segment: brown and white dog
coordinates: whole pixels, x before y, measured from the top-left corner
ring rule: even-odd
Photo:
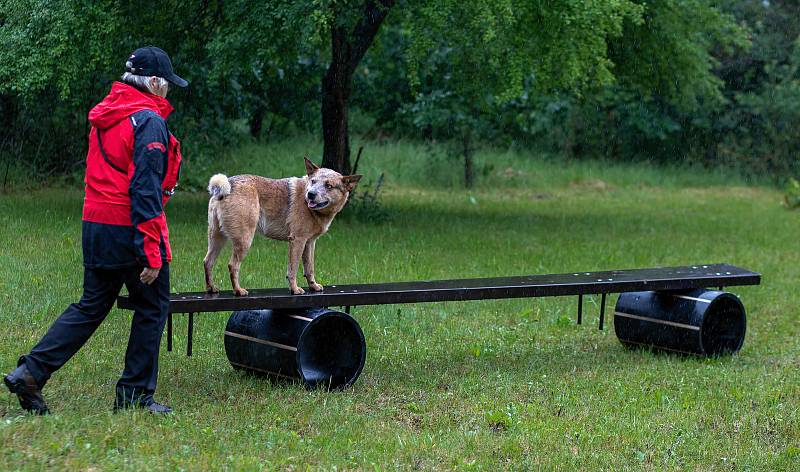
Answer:
[[[221,174],[217,174],[210,178],[208,189],[211,196],[208,209],[208,252],[204,259],[206,290],[213,294],[220,290],[212,283],[212,270],[217,257],[227,241],[231,240],[233,246],[231,259],[228,265],[232,286],[235,294],[242,297],[249,293],[239,285],[239,274],[240,266],[250,247],[256,232],[272,239],[289,242],[289,251],[287,277],[291,294],[304,294],[304,290],[297,285],[296,279],[299,261],[302,254],[305,277],[311,290],[322,291],[323,287],[316,282],[314,272],[314,256],[316,240],[327,231],[336,214],[344,207],[349,195],[362,175],[343,176],[332,169],[320,168],[305,157],[307,175],[302,178],[294,177],[277,180],[253,175],[240,175],[229,178]]]

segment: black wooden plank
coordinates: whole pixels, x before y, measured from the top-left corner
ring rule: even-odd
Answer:
[[[630,292],[646,290],[675,290],[724,286],[759,285],[761,274],[726,264],[710,264],[683,267],[655,268],[493,278],[466,279],[327,286],[323,292],[293,295],[285,288],[251,290],[247,297],[237,297],[229,291],[213,294],[198,292],[172,294],[170,308],[173,313],[228,311],[251,309],[276,309],[389,304],[557,296]],[[126,295],[118,298],[118,308],[133,309],[132,303]]]

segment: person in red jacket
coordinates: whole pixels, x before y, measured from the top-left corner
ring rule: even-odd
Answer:
[[[159,347],[169,308],[169,265],[171,254],[164,205],[172,194],[177,183],[181,159],[179,143],[168,130],[166,120],[173,108],[165,98],[170,84],[185,87],[189,83],[175,74],[169,56],[159,48],[149,46],[135,50],[126,61],[126,71],[119,82],[114,83],[108,95],[88,113],[91,126],[86,166],[82,230],[84,273],[83,294],[79,302],[69,306],[28,354],[21,357],[16,370],[3,378],[10,392],[17,394],[21,407],[35,414],[45,414],[49,411],[41,392],[51,375],[68,361],[86,342],[109,313],[123,285],[127,288],[135,307],[123,372],[116,385],[115,411],[122,408],[139,407],[154,413],[168,413],[172,410],[153,399],[157,381]]]

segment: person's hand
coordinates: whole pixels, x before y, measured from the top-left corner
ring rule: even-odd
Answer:
[[[160,270],[159,268],[151,268],[145,267],[140,275],[140,281],[146,284],[150,285],[154,281],[155,281],[159,274]]]

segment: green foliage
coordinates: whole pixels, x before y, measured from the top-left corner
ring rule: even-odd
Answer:
[[[479,115],[496,113],[498,104],[503,104],[525,93],[531,94],[557,90],[567,90],[577,93],[612,81],[611,64],[607,55],[607,41],[621,34],[623,22],[638,23],[642,8],[628,1],[575,2],[567,0],[546,6],[535,2],[517,2],[508,0],[499,2],[435,2],[408,9],[404,20],[408,33],[410,46],[407,57],[410,67],[409,81],[417,96],[409,109],[417,126],[441,130],[438,135],[460,135],[466,130],[482,130],[485,119]]]
[[[395,3],[371,50],[355,72],[352,101],[369,137],[405,136],[452,143],[451,153],[459,154],[466,165],[483,144],[536,146],[572,157],[592,154],[615,160],[638,159],[732,167],[751,175],[769,174],[782,179],[798,173],[800,87],[798,81],[800,14],[795,2],[747,0],[645,2],[636,0],[530,2],[518,0],[425,1]],[[8,0],[0,4],[0,154],[7,169],[27,169],[42,177],[79,174],[85,152],[86,114],[121,73],[123,61],[132,49],[151,42],[170,52],[177,70],[191,82],[189,90],[173,90],[169,97],[177,109],[170,121],[193,165],[208,167],[221,150],[246,136],[269,140],[297,133],[319,133],[320,85],[330,59],[331,28],[338,25],[350,32],[364,12],[361,0],[188,2],[173,0],[136,4],[107,0]]]
[[[214,59],[206,83],[197,85],[214,87],[219,90],[220,99],[226,100],[230,105],[225,116],[229,118],[243,118],[247,120],[252,137],[260,138],[263,130],[267,134],[286,134],[293,123],[306,131],[314,130],[319,120],[319,108],[314,99],[318,93],[319,81],[325,69],[319,54],[321,20],[309,21],[322,7],[306,2],[281,1],[261,2],[239,0],[225,3],[216,28],[207,47],[207,54]]]
[[[609,56],[615,63],[616,82],[580,95],[566,91],[548,94],[536,93],[533,84],[526,84],[525,92],[502,107],[493,123],[516,139],[572,156],[599,155],[613,160],[626,159],[687,163],[718,167],[725,166],[749,176],[771,176],[779,182],[799,173],[800,135],[793,131],[800,120],[798,88],[798,38],[800,24],[797,6],[790,2],[730,1],[715,7],[704,2],[666,2],[646,4],[643,23],[625,22],[622,36],[610,40]]]
[[[465,185],[472,186],[476,175],[472,156],[481,142],[497,142],[505,137],[505,131],[497,126],[497,116],[504,111],[504,106],[524,93],[533,94],[557,89],[580,93],[593,84],[609,83],[613,78],[607,56],[607,40],[621,33],[623,21],[638,22],[641,8],[628,1],[596,2],[589,4],[564,1],[555,6],[509,0],[498,2],[430,2],[410,7],[399,21],[408,43],[409,86],[415,96],[401,108],[401,113],[409,117],[406,121],[429,138],[451,140],[455,151],[463,157]]]
[[[390,22],[384,25],[380,34],[354,75],[353,82],[353,92],[351,103],[357,109],[374,118],[375,129],[367,130],[372,134],[378,133],[380,129],[387,130],[396,135],[406,133],[415,128],[409,121],[411,117],[401,111],[414,101],[406,58],[411,38],[408,30]],[[390,20],[396,17],[390,16]]]
[[[794,178],[789,178],[785,188],[784,201],[784,206],[789,209],[795,209],[800,208],[800,181]]]
[[[732,18],[705,2],[685,2],[665,1],[643,4],[644,13],[642,22],[625,21],[621,36],[611,39],[609,57],[615,65],[616,82],[596,89],[582,97],[561,93],[547,97],[526,95],[512,103],[511,111],[516,115],[515,123],[525,135],[571,156],[591,154],[604,156],[611,159],[632,159],[705,162],[704,150],[712,144],[713,117],[723,106],[722,80],[714,74],[714,50],[727,51],[747,44],[743,29],[735,24]]]
[[[532,74],[534,87],[537,92],[555,89],[582,90],[591,85],[611,82],[613,76],[607,53],[607,40],[621,34],[623,21],[638,22],[643,9],[630,1],[610,0],[587,3],[570,0],[544,3],[512,0],[464,2],[453,0],[423,3],[407,10],[406,22],[409,26],[412,42],[409,54],[413,85],[422,85],[424,72],[422,64],[433,53],[444,48],[452,50],[448,53],[449,72],[465,100],[492,95],[501,101],[506,101],[522,93],[524,80]]]
[[[497,431],[505,431],[512,427],[513,419],[511,405],[510,405],[505,411],[501,410],[489,410],[484,413],[485,419],[491,429]]]
[[[385,174],[381,173],[374,185],[367,181],[359,183],[358,187],[352,192],[348,201],[347,207],[344,213],[345,217],[353,217],[360,221],[373,223],[374,224],[387,221],[390,217],[389,213],[384,207],[381,200],[381,193],[383,186]]]
[[[795,2],[771,2],[767,8],[760,2],[734,2],[729,7],[753,32],[753,48],[725,58],[721,72],[726,81],[730,104],[721,115],[719,125],[721,138],[717,149],[721,160],[732,165],[739,165],[754,174],[768,174],[776,176],[778,180],[785,181],[788,177],[800,175],[800,136],[797,132],[797,125],[800,121],[800,6]]]
[[[71,169],[84,146],[83,139],[75,139],[76,134],[82,138],[86,131],[86,114],[91,104],[91,97],[99,95],[108,76],[103,73],[119,57],[115,54],[113,37],[119,32],[120,10],[113,2],[10,0],[0,3],[0,110],[4,127],[0,132],[0,153],[9,166],[12,159],[27,162],[35,166],[45,166],[63,172]]]
[[[789,2],[723,1],[718,8],[691,2],[680,2],[680,8],[670,2],[657,2],[648,10],[646,28],[634,28],[611,46],[619,65],[618,84],[600,95],[600,100],[587,100],[564,124],[577,153],[593,152],[616,158],[620,157],[694,162],[702,165],[730,167],[748,176],[770,175],[779,182],[799,173],[800,136],[793,130],[800,121],[800,95],[797,45],[800,23],[796,4]],[[648,54],[624,58],[639,48]]]
[[[53,97],[74,106],[79,105],[84,95],[93,91],[98,80],[108,79],[100,71],[107,70],[112,63],[119,61],[114,47],[121,23],[121,12],[117,2],[110,1],[26,0],[7,0],[0,5],[0,16],[3,26],[0,35],[0,94],[14,95],[29,103],[34,102],[41,92],[48,88],[54,89]]]
[[[571,15],[560,16],[534,10],[539,7],[533,4],[493,3],[487,10],[463,8],[451,13],[447,3],[414,13],[414,21],[400,22],[406,29],[390,26],[388,38],[396,43],[409,43],[409,75],[394,75],[373,90],[413,90],[413,97],[391,118],[381,111],[378,123],[407,133],[420,132],[425,138],[449,141],[466,162],[470,153],[486,142],[501,144],[516,140],[565,153],[569,156],[593,154],[613,159],[682,160],[706,162],[705,151],[714,141],[713,116],[724,103],[721,79],[714,74],[715,51],[728,51],[748,45],[743,31],[730,16],[704,2],[665,2],[650,4],[631,2],[597,3]],[[366,59],[370,70],[381,69],[395,58],[384,53],[385,47]],[[561,10],[574,11],[578,6],[566,1]],[[462,29],[445,28],[445,24],[468,24]],[[502,16],[509,7],[515,15]],[[468,17],[482,18],[469,23]]]
[[[713,107],[722,103],[722,80],[713,73],[718,62],[713,53],[717,51],[729,53],[734,48],[745,48],[749,45],[744,29],[736,23],[733,17],[704,0],[664,0],[656,2],[642,2],[644,9],[644,21],[636,23],[626,22],[623,34],[611,40],[609,58],[616,65],[615,71],[619,84],[647,100],[657,100],[669,105],[679,112],[693,113],[702,107]]]
[[[192,3],[173,1],[154,2],[146,8],[139,4],[110,1],[67,1],[10,0],[0,4],[0,90],[5,121],[12,125],[3,129],[0,143],[15,151],[18,165],[29,165],[30,171],[67,172],[80,166],[85,156],[88,125],[86,118],[89,109],[107,93],[111,83],[122,74],[125,60],[135,48],[148,44],[156,44],[170,53],[177,71],[195,86],[188,91],[173,90],[169,97],[177,109],[169,125],[184,142],[184,153],[189,157],[208,147],[212,142],[219,146],[229,143],[229,125],[224,119],[226,107],[218,91],[201,85],[208,72],[209,61],[204,52],[205,39],[214,28],[219,6],[216,2]]]

